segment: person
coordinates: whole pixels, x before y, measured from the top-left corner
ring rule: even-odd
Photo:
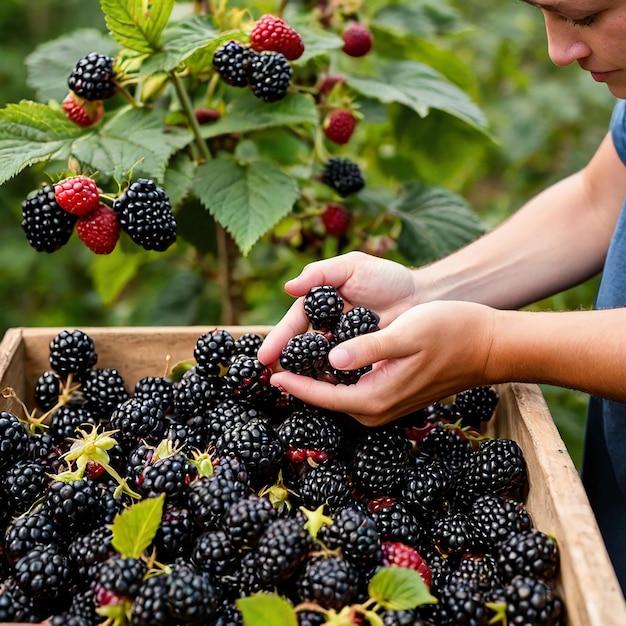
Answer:
[[[418,269],[355,251],[309,264],[284,287],[297,300],[267,336],[258,353],[260,361],[273,367],[271,383],[302,400],[330,410],[348,413],[365,425],[378,426],[470,387],[513,381],[550,384],[579,390],[590,394],[581,476],[623,591],[626,587],[626,422],[626,212],[624,205],[626,190],[626,0],[551,0],[547,3],[522,0],[543,12],[551,61],[562,67],[576,62],[598,82],[605,83],[617,100],[608,132],[585,167],[539,193],[504,222],[479,239],[444,258]],[[380,315],[380,330],[339,344],[329,354],[330,365],[345,370],[373,364],[373,369],[353,385],[338,385],[280,370],[278,363],[281,351],[291,337],[309,329],[302,302],[310,287],[332,284],[350,306],[365,306]],[[519,309],[603,272],[594,310],[531,311]]]

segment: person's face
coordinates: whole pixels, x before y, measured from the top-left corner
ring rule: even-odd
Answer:
[[[563,66],[576,62],[598,82],[605,83],[611,92],[617,97],[626,98],[626,0],[527,0],[521,0],[540,9],[544,16],[548,41],[548,52],[551,59],[556,65]]]

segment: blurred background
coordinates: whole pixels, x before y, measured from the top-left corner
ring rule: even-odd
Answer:
[[[463,174],[445,184],[467,199],[488,227],[496,225],[536,192],[585,164],[606,132],[613,103],[612,95],[575,67],[555,68],[548,59],[541,13],[514,1],[491,3],[487,11],[480,0],[449,1],[445,3],[463,26],[447,33],[446,43],[471,70],[473,82],[466,86],[488,118],[493,141],[476,143]],[[113,300],[104,300],[93,287],[92,254],[75,240],[50,257],[27,246],[21,228],[21,202],[40,182],[34,167],[0,187],[0,335],[12,326],[161,325],[211,324],[220,318],[218,282],[206,279],[218,274],[210,253],[180,246],[176,254],[154,259],[141,267],[130,283]],[[98,0],[4,0],[0,5],[0,106],[35,97],[28,85],[25,61],[37,45],[84,26],[106,31]],[[305,249],[277,258],[263,244],[256,246],[239,270],[249,309],[241,323],[275,323],[291,302],[283,292],[282,284],[310,260]],[[587,398],[579,392],[544,386],[544,395],[574,461],[579,464]],[[538,309],[591,308],[598,283],[596,279],[534,306]],[[436,146],[431,143],[414,147],[429,159],[433,179],[437,177],[437,168],[445,164],[446,151],[456,150],[455,146]]]

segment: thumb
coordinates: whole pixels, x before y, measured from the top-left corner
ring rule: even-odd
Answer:
[[[335,368],[342,370],[348,370],[357,369],[384,359],[392,358],[399,355],[395,354],[392,348],[392,344],[388,342],[389,338],[385,328],[377,331],[356,337],[352,339],[344,341],[333,348],[329,354],[329,362]]]

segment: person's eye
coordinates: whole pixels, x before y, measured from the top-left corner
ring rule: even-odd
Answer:
[[[575,26],[589,26],[593,24],[596,18],[596,15],[591,15],[584,18],[577,19],[567,18],[563,16],[560,18],[564,21]]]

